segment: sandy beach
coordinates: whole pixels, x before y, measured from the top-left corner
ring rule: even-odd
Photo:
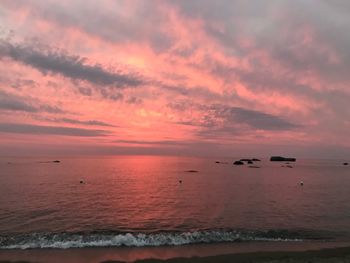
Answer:
[[[15,262],[49,262],[54,263],[63,262],[67,263],[118,262],[237,262],[241,263],[246,262],[350,262],[350,244],[341,242],[293,242],[289,243],[281,242],[261,242],[263,243],[251,242],[253,243],[223,244],[206,244],[172,247],[140,248],[95,248],[73,249],[40,249],[18,250],[6,250],[0,251],[0,262],[4,263]]]

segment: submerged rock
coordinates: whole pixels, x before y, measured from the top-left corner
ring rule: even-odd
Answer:
[[[245,164],[241,161],[236,161],[232,164],[237,165],[243,165]]]
[[[60,161],[58,160],[55,160],[51,162],[55,163],[60,163]]]
[[[187,172],[192,173],[196,173],[200,171],[196,170],[186,170],[188,171],[184,171]]]
[[[348,163],[346,162],[344,163],[342,164],[344,165],[348,165]]]
[[[279,156],[272,156],[270,159],[270,161],[278,161],[291,162],[295,162],[296,160],[296,158],[283,157]]]

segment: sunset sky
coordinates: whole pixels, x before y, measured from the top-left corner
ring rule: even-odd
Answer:
[[[232,156],[267,156],[275,154],[309,157],[339,157],[350,154],[350,2],[346,0],[279,0],[257,1],[235,0],[159,0],[128,1],[110,0],[95,1],[71,0],[0,0],[0,155],[43,154],[162,154]]]

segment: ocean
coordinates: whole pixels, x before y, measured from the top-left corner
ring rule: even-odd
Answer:
[[[344,160],[331,160],[299,159],[288,168],[284,162],[270,162],[266,157],[253,164],[261,168],[250,168],[247,164],[235,167],[232,162],[241,158],[208,158],[141,156],[109,156],[107,157],[63,157],[0,158],[0,250],[39,248],[132,247],[176,246],[190,244],[262,241],[267,242],[289,242],[314,240],[321,241],[350,241],[350,167],[343,165]],[[51,162],[58,159],[59,163]]]

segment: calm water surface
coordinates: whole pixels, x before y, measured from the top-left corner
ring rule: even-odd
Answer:
[[[257,163],[261,168],[257,169],[232,165],[234,158],[220,159],[173,157],[115,156],[117,157],[79,158],[60,158],[61,163],[42,163],[56,158],[0,158],[0,249],[17,248],[56,247],[61,248],[95,246],[144,246],[175,245],[204,242],[228,242],[251,240],[280,240],[335,239],[350,240],[350,167],[342,165],[343,160],[298,160],[291,168],[281,167],[282,163],[272,163],[264,159]],[[229,164],[216,164],[217,159]],[[197,173],[185,172],[198,169]],[[300,186],[299,181],[304,181],[304,186]]]

